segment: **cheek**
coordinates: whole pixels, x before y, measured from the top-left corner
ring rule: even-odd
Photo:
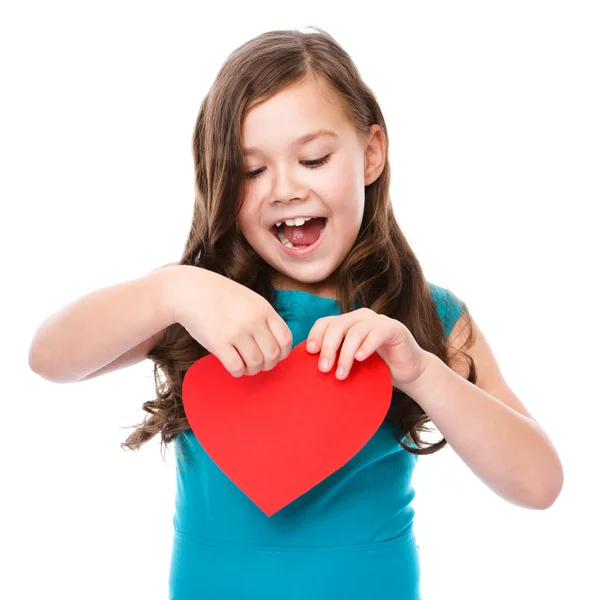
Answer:
[[[345,170],[340,174],[325,188],[323,197],[326,201],[333,215],[338,218],[346,219],[349,221],[360,221],[364,210],[364,188],[359,189],[350,171]]]
[[[238,214],[236,219],[237,225],[243,236],[252,247],[258,247],[262,239],[263,231],[259,223],[259,219],[258,214],[251,211],[242,209]]]
[[[360,182],[356,170],[356,166],[350,161],[343,160],[336,164],[331,177],[324,186],[324,196],[332,201],[334,205],[345,203],[350,206],[359,192]]]
[[[237,215],[237,224],[242,231],[248,230],[253,228],[253,224],[254,218],[253,211],[246,202],[242,207]]]

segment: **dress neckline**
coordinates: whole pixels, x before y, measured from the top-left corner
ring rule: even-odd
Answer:
[[[313,293],[301,290],[289,290],[285,289],[273,288],[276,293],[285,294],[301,294],[318,299],[322,301],[325,301],[333,303],[337,303],[339,301],[336,299],[330,298],[323,296],[318,295]]]

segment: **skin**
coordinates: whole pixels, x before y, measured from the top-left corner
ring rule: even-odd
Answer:
[[[274,285],[278,288],[299,290],[336,299],[335,271],[352,247],[360,230],[365,202],[364,188],[378,178],[383,169],[387,155],[387,143],[381,127],[374,123],[365,135],[353,126],[340,106],[334,93],[323,83],[308,80],[287,87],[265,102],[247,112],[242,128],[243,149],[257,148],[258,152],[247,156],[243,168],[246,175],[246,191],[238,217],[238,225],[244,237],[257,254],[275,269]],[[272,223],[294,216],[323,216],[328,218],[324,240],[316,251],[305,257],[291,257],[280,248],[268,229]],[[292,140],[320,129],[328,129],[336,132],[337,138],[321,136],[303,145],[292,147]],[[316,167],[310,162],[320,159],[330,154],[328,162]],[[249,178],[246,174],[254,171],[257,177]]]
[[[249,184],[238,224],[249,245],[277,271],[277,286],[335,298],[335,284],[332,275],[353,244],[360,228],[364,205],[364,187],[374,181],[382,172],[387,151],[385,139],[379,127],[373,124],[366,136],[359,136],[336,104],[327,100],[317,85],[310,83],[287,88],[248,114],[244,126],[243,138],[246,147],[257,146],[264,153],[249,157],[245,172],[263,168],[262,174]],[[320,353],[319,369],[329,371],[336,360],[345,370],[345,375],[335,374],[339,378],[346,377],[355,359],[363,360],[376,350],[390,368],[393,384],[405,390],[426,413],[456,452],[480,479],[500,496],[517,505],[538,509],[551,507],[563,486],[563,470],[558,454],[548,437],[506,383],[483,334],[472,319],[477,339],[468,351],[474,360],[479,377],[476,386],[459,375],[434,355],[420,349],[411,334],[403,324],[365,308],[342,315],[318,319],[308,337],[308,351]],[[267,229],[272,222],[288,216],[329,216],[327,237],[316,253],[304,258],[289,258],[278,246]],[[294,151],[290,144],[293,139],[322,127],[332,129],[340,135],[338,140],[320,138]],[[452,350],[463,348],[466,320],[471,318],[466,312],[456,323],[450,335]],[[322,158],[328,153],[332,154],[329,162],[316,169],[307,168],[302,161]],[[338,348],[343,340],[344,344],[338,357]]]

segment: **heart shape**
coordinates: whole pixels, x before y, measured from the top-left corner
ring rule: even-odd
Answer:
[[[206,452],[217,465],[266,515],[270,516],[309,490],[344,465],[363,447],[379,428],[389,409],[392,395],[392,382],[388,366],[376,352],[360,363],[356,359],[346,380],[336,379],[334,372],[338,360],[330,372],[321,372],[318,367],[319,355],[307,352],[304,340],[292,350],[291,354],[268,371],[262,371],[252,376],[233,377],[215,355],[211,354],[197,361],[187,370],[182,386],[182,400],[189,425]]]

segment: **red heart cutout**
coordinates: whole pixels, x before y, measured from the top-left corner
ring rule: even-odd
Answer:
[[[309,490],[348,462],[367,442],[379,428],[389,409],[392,393],[392,382],[388,366],[376,352],[361,362],[355,360],[346,380],[338,380],[334,373],[338,361],[330,372],[323,372],[318,369],[319,354],[307,353],[304,340],[294,348],[289,356],[269,371],[261,371],[253,376],[232,377],[218,358],[211,354],[195,362],[187,371],[182,386],[182,400],[189,425],[206,452],[217,465],[266,515],[270,516]]]

